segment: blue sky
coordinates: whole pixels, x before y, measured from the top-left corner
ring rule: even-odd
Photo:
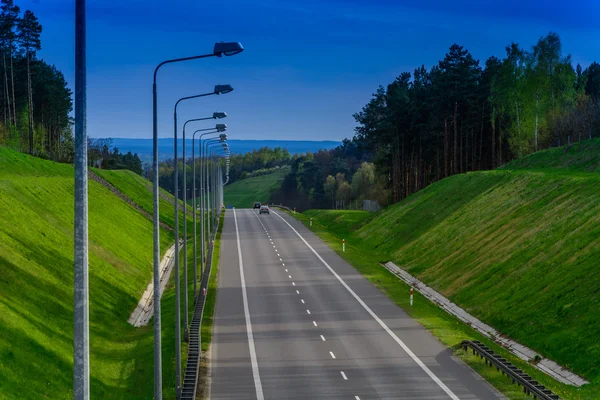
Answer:
[[[215,41],[241,41],[247,50],[235,57],[207,59],[166,66],[159,74],[159,136],[171,137],[173,105],[178,98],[211,91],[215,84],[230,84],[236,89],[232,93],[184,102],[179,108],[179,121],[211,115],[212,111],[227,111],[228,134],[239,139],[339,140],[352,136],[355,124],[352,115],[366,103],[379,84],[386,85],[403,71],[411,71],[422,63],[429,68],[440,60],[454,41],[464,46],[483,64],[490,55],[503,56],[505,46],[513,41],[527,48],[552,29],[562,37],[564,53],[571,53],[574,62],[585,66],[600,59],[600,2],[593,0],[565,2],[561,0],[430,0],[426,1],[342,0],[264,0],[252,1],[230,0],[126,0],[122,1],[88,0],[88,134],[93,137],[151,138],[151,86],[154,67],[162,60],[211,52]],[[74,0],[15,0],[21,8],[33,10],[43,25],[41,57],[64,72],[72,88],[74,83]]]

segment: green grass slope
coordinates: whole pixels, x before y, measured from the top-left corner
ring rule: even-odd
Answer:
[[[560,147],[534,153],[526,157],[514,161],[501,168],[509,170],[528,169],[566,169],[572,172],[600,172],[600,139],[582,141],[568,146]]]
[[[33,398],[72,399],[73,304],[73,166],[45,161],[0,147],[0,333],[0,399]],[[152,222],[98,183],[89,181],[90,327],[91,365],[91,392],[94,398],[128,399],[147,399],[152,397],[153,355],[152,325],[137,329],[127,324],[127,320],[152,276]],[[163,358],[165,397],[174,399],[173,352],[174,320],[172,291],[167,291],[163,299]],[[161,252],[173,242],[172,232],[161,230]]]
[[[232,206],[238,208],[251,208],[254,202],[268,202],[272,193],[280,187],[285,175],[289,171],[286,169],[282,169],[278,171],[270,174],[240,180],[224,187],[224,202],[226,206]]]
[[[357,214],[342,218],[337,211],[322,212],[308,211],[305,216],[327,220],[328,228],[346,237],[347,242],[367,258],[381,261],[392,260],[475,315],[504,333],[591,380],[594,386],[600,384],[600,343],[596,338],[600,336],[600,321],[597,310],[600,305],[600,278],[596,272],[600,258],[600,173],[600,165],[598,156],[599,140],[579,145],[541,152],[497,170],[464,174],[445,179],[371,217]],[[334,219],[337,226],[330,226]]]
[[[153,188],[152,183],[143,177],[129,170],[105,170],[93,168],[93,172],[104,179],[150,214],[153,215],[153,199],[152,192]],[[160,221],[170,226],[174,226],[174,212],[173,201],[174,197],[165,190],[160,188],[159,202],[160,216]],[[191,221],[192,206],[191,205],[192,201],[188,199],[188,221]],[[183,210],[183,201],[179,200],[180,212]],[[181,213],[179,222],[181,227],[183,223],[183,216]]]

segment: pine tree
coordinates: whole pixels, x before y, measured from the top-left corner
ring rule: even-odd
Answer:
[[[27,80],[29,128],[29,147],[30,153],[33,153],[33,126],[34,122],[33,117],[33,101],[30,64],[32,58],[35,58],[36,52],[41,49],[41,43],[40,38],[42,27],[39,23],[37,17],[30,10],[26,10],[22,18],[18,22],[18,34],[17,39],[25,54],[27,66]]]
[[[17,124],[14,77],[13,56],[16,51],[15,45],[16,33],[16,29],[19,18],[20,8],[14,4],[14,0],[1,0],[0,12],[0,16],[2,23],[3,55],[3,59],[5,74],[5,83],[8,96],[9,98],[12,93],[12,119],[11,123],[15,125]],[[10,65],[10,70],[11,90],[8,89],[8,81],[6,61],[5,56],[6,52],[8,53]]]

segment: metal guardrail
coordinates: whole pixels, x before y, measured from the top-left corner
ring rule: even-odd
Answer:
[[[181,397],[182,400],[192,400],[196,399],[197,391],[199,370],[201,351],[201,341],[200,330],[206,297],[204,293],[204,289],[208,290],[208,284],[212,267],[214,244],[219,227],[220,221],[220,215],[214,228],[212,235],[213,240],[209,246],[205,263],[206,267],[203,274],[199,291],[195,300],[194,313],[191,322],[189,332],[189,339],[188,356],[185,371]]]
[[[463,340],[462,345],[466,351],[469,347],[473,350],[473,354],[479,354],[480,358],[485,359],[486,364],[497,367],[496,369],[511,378],[513,382],[523,387],[524,391],[527,395],[533,395],[533,399],[548,400],[560,400],[560,397],[545,387],[501,356],[497,354],[484,344],[478,341]]]
[[[283,209],[288,211],[292,211],[292,209],[286,206],[279,204],[280,205],[272,204],[271,203],[270,207],[275,207]]]

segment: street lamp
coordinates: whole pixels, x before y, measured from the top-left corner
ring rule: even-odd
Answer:
[[[223,118],[227,115],[224,113],[213,113],[213,117],[203,118],[187,121],[184,125],[182,141],[183,165],[183,192],[184,212],[183,225],[184,223],[183,242],[184,288],[184,340],[187,342],[189,338],[188,323],[188,308],[187,249],[187,194],[186,187],[187,183],[186,170],[186,147],[185,126],[188,122],[215,118]],[[215,85],[213,92],[180,98],[175,104],[174,111],[174,140],[175,186],[177,189],[178,183],[178,159],[177,136],[177,107],[181,101],[213,95],[230,93],[234,89],[229,85]],[[180,326],[180,285],[179,281],[180,277],[179,268],[179,235],[178,222],[179,218],[178,207],[178,197],[174,203],[175,225],[175,252],[174,259],[175,263],[176,297],[176,320],[178,326]],[[218,129],[225,124],[217,124],[216,129]],[[180,335],[177,335],[177,341],[180,342]],[[175,345],[180,347],[180,343]]]
[[[217,211],[223,204],[223,188],[222,175],[221,162],[216,160],[218,157],[222,157],[226,158],[229,154],[229,150],[226,143],[222,143],[223,148],[216,146],[211,148],[211,157],[215,165],[213,168],[213,181],[214,185],[213,198],[213,204],[215,212],[215,225],[216,223],[217,214],[216,216]]]
[[[198,136],[201,138],[205,135],[214,134],[220,132],[214,128],[210,128],[206,129],[197,129],[192,135],[192,177],[193,175],[192,184],[192,207],[193,211],[194,237],[194,304],[196,304],[197,290],[197,282],[198,278],[197,271],[198,260],[197,251],[196,214],[198,213],[196,203],[196,199],[197,195],[196,190],[196,157],[195,153],[196,147],[195,143],[196,137],[196,133],[206,132]],[[186,333],[187,331],[187,325],[184,333],[184,337],[187,337]],[[204,254],[204,246],[202,246],[202,254]]]
[[[197,227],[196,216],[197,212],[196,199],[197,196],[196,191],[196,173],[195,150],[195,134],[201,132],[206,132],[199,135],[199,141],[205,135],[223,132],[227,127],[221,128],[222,124],[218,124],[215,128],[202,129],[194,131],[192,138],[192,153],[193,175],[193,202],[192,206],[193,210],[193,235],[194,239],[193,244],[194,274],[194,305],[197,297]],[[204,252],[204,245],[202,245],[202,255]],[[184,337],[187,337],[185,333],[184,331]],[[187,324],[186,326],[186,333],[187,331]],[[201,118],[196,120],[202,120]],[[184,126],[184,132],[185,130],[185,124]],[[227,115],[224,113],[220,113],[222,114]],[[191,120],[187,122],[193,121]]]
[[[179,251],[179,196],[177,196],[174,203],[175,227],[175,249],[174,253],[175,275],[175,283],[176,297],[175,301],[176,315],[176,369],[177,381],[180,386],[181,366],[180,368],[181,349],[180,326],[181,322],[180,305],[180,290]],[[188,314],[187,277],[187,214],[186,209],[187,199],[186,186],[185,131],[184,131],[182,147],[183,157],[183,176],[184,224],[183,243],[184,275],[184,340],[188,342]],[[174,109],[174,183],[176,192],[178,193],[178,167],[177,108],[180,102],[191,99],[231,92],[234,89],[229,85],[215,85],[214,90],[211,92],[180,98],[175,104]]]
[[[210,190],[210,186],[212,177],[209,173],[209,157],[205,157],[206,159],[206,172],[205,176],[206,188],[206,201],[207,209],[210,209],[212,211],[211,199]],[[204,154],[207,156],[210,145],[221,143],[227,140],[227,134],[221,134],[218,139],[210,139],[205,141]],[[210,222],[211,216],[209,213],[209,217],[207,220],[207,229],[208,241],[210,244],[211,226]],[[202,220],[204,221],[204,217]],[[213,186],[214,188],[214,181]]]
[[[234,55],[243,51],[243,46],[238,42],[216,42],[212,53],[190,57],[167,60],[158,64],[154,71],[153,78],[153,193],[153,205],[154,209],[153,224],[154,235],[153,244],[153,264],[154,330],[154,400],[162,400],[162,368],[161,345],[160,290],[160,243],[159,232],[160,228],[159,215],[159,183],[158,174],[159,170],[158,151],[158,130],[157,107],[158,100],[157,91],[157,75],[160,68],[166,64],[210,57],[214,56],[218,57]],[[176,394],[178,400],[181,396],[181,383],[180,368],[181,362],[176,365],[178,372],[176,386]],[[180,349],[176,349],[179,357],[180,357]],[[178,238],[175,239],[177,244]]]

